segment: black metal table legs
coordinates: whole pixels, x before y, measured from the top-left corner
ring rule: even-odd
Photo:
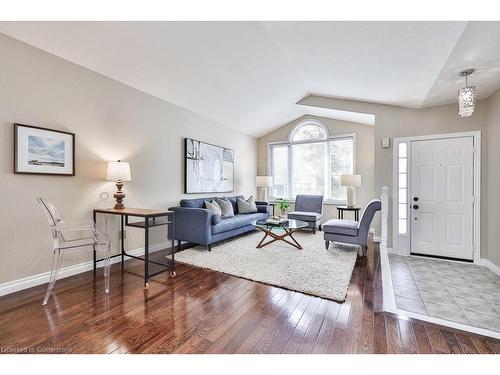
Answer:
[[[150,248],[149,231],[152,226],[165,225],[165,222],[161,223],[155,221],[156,217],[155,216],[151,222],[151,217],[145,217],[143,225],[140,223],[135,222],[129,223],[129,215],[125,213],[120,215],[120,253],[111,256],[112,258],[120,256],[121,258],[123,268],[125,256],[139,260],[144,261],[144,289],[147,290],[149,286],[149,280],[150,278],[168,270],[170,270],[170,274],[172,277],[176,276],[175,267],[175,240],[173,234],[174,225],[173,220],[169,223],[172,225],[172,250],[170,259],[167,260],[167,264],[150,260]],[[144,229],[144,257],[140,257],[133,255],[127,253],[125,249],[125,226],[137,227]],[[97,264],[104,259],[97,259],[96,251],[95,247],[93,253],[94,273],[96,272]],[[163,267],[163,269],[150,273],[150,264],[154,264]],[[93,215],[94,223],[96,220],[96,213],[94,210]]]

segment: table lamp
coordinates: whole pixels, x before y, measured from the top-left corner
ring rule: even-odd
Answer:
[[[268,188],[273,186],[273,181],[272,176],[256,176],[256,187],[263,191],[263,201],[267,201],[267,198]]]
[[[130,167],[129,163],[118,160],[119,161],[114,161],[108,162],[107,175],[106,180],[116,182],[117,192],[113,195],[116,200],[115,209],[124,209],[123,199],[127,196],[122,192],[123,182],[126,181],[131,181],[131,176]]]
[[[355,192],[354,188],[356,187],[360,187],[361,185],[361,175],[341,175],[340,178],[341,186],[343,186],[347,187],[347,206],[351,208],[356,206],[355,205]]]

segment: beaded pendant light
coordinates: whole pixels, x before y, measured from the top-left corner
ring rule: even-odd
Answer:
[[[476,95],[476,90],[475,86],[468,86],[468,79],[467,79],[470,74],[474,73],[475,69],[470,68],[460,72],[459,75],[465,77],[466,83],[465,87],[460,89],[458,92],[459,115],[464,118],[472,115],[474,111],[475,107]]]

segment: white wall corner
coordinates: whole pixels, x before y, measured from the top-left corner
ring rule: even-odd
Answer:
[[[50,275],[50,271],[35,275],[34,275],[0,284],[0,296],[6,295],[12,293],[47,283],[48,283]],[[65,267],[59,271],[58,280],[71,276],[92,270],[93,270],[93,260]],[[166,242],[155,244],[150,246],[150,253],[164,249],[170,246],[172,242]],[[144,247],[132,250],[126,252],[129,254],[135,256],[140,256],[144,254]],[[116,257],[111,259],[112,264],[120,262],[121,257]],[[103,263],[102,261],[98,268],[102,268]],[[126,257],[124,259],[130,259],[132,258]]]

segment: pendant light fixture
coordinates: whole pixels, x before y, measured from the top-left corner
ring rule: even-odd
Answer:
[[[475,72],[475,69],[472,68],[461,71],[458,76],[465,77],[465,83],[466,81],[465,87],[459,90],[458,93],[459,115],[463,118],[471,116],[474,111],[475,107],[476,95],[476,90],[475,86],[468,86],[468,76]]]

